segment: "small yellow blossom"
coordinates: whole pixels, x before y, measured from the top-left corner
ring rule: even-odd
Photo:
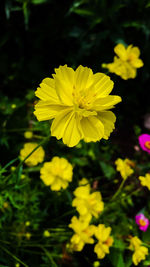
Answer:
[[[44,237],[50,237],[51,235],[49,231],[47,230],[45,230],[43,234]]]
[[[98,255],[96,256],[100,259],[102,259],[106,256],[104,255],[109,253],[109,247],[112,246],[113,242],[113,238],[110,235],[111,231],[111,227],[105,227],[105,225],[103,224],[99,224],[95,229],[95,235],[98,240],[98,243],[95,245],[94,250],[94,252]]]
[[[27,158],[25,162],[26,164],[27,165],[31,167],[31,166],[35,166],[39,163],[41,163],[44,159],[45,153],[42,147],[40,147],[35,151],[33,152],[29,158]],[[39,145],[36,143],[25,143],[23,149],[20,150],[20,156],[21,160],[24,160],[26,156],[27,156]]]
[[[100,262],[99,261],[95,261],[94,263],[93,261],[93,267],[99,267],[100,266]]]
[[[29,240],[30,240],[31,236],[31,233],[27,232],[25,234],[26,239]]]
[[[144,176],[146,177],[142,176],[139,176],[139,180],[141,181],[141,185],[144,186],[146,186],[150,191],[150,174],[148,173]]]
[[[119,171],[121,175],[122,178],[125,179],[133,173],[134,171],[131,167],[135,166],[134,165],[134,161],[133,163],[131,160],[127,159],[123,160],[120,158],[118,158],[115,162],[116,167],[117,171]]]
[[[17,169],[16,168],[15,166],[11,166],[10,170],[13,172]]]
[[[119,76],[121,76],[122,79],[126,80],[131,78],[135,78],[137,73],[137,68],[141,68],[144,65],[142,60],[140,58],[139,60],[140,52],[140,51],[138,47],[133,47],[133,45],[130,45],[126,48],[123,44],[119,43],[121,44],[116,45],[114,49],[114,53],[115,52],[117,56],[114,57],[114,62],[107,64],[102,64],[102,67],[107,68],[108,68],[109,72],[114,73]]]
[[[33,133],[31,131],[27,131],[24,133],[24,137],[27,139],[31,139],[33,137]]]
[[[110,77],[102,73],[93,74],[91,69],[80,65],[75,71],[66,65],[65,65],[55,69],[55,74],[52,74],[53,78],[45,78],[42,82],[35,93],[40,100],[35,106],[35,115],[39,121],[49,120],[53,119],[51,130],[51,135],[56,137],[58,139],[62,139],[65,144],[70,147],[76,146],[80,140],[84,140],[86,142],[95,142],[101,140],[102,138],[107,139],[109,138],[110,134],[114,129],[114,124],[116,120],[115,114],[109,110],[115,107],[114,106],[122,100],[119,96],[109,95],[113,88],[113,81],[110,80]]]
[[[89,225],[90,220],[90,216],[88,219],[84,220],[84,219],[80,217],[79,220],[76,216],[72,216],[74,217],[71,220],[71,224],[69,224],[69,227],[73,229],[75,233],[72,237],[70,241],[71,241],[71,249],[75,251],[81,251],[83,248],[85,244],[92,244],[94,243],[94,239],[92,238],[92,234],[93,236],[95,230],[95,226],[93,225]]]
[[[146,256],[147,254],[148,256],[148,248],[147,248],[143,246],[142,247],[142,242],[139,238],[135,236],[136,237],[131,237],[129,249],[134,250],[134,252],[132,256],[132,260],[134,264],[134,265],[138,265],[140,261],[145,260]]]
[[[17,263],[16,262],[15,267],[20,267],[20,265],[21,264]]]
[[[25,226],[28,226],[26,227],[30,226],[31,222],[30,224],[30,221],[26,221],[25,224]]]
[[[83,181],[86,182],[86,178],[84,181],[83,178],[81,183],[80,181],[80,186],[76,188],[76,189],[74,192],[75,198],[73,199],[72,206],[76,208],[80,215],[81,216],[88,216],[88,214],[92,215],[97,218],[98,218],[99,214],[103,211],[104,207],[104,202],[103,204],[102,198],[100,192],[96,192],[90,193],[90,191],[91,189],[89,184],[83,185]]]
[[[16,104],[12,104],[11,107],[13,109],[17,108],[16,107]]]
[[[73,172],[73,168],[71,164],[65,159],[64,158],[54,157],[51,162],[45,162],[43,166],[40,171],[40,177],[45,184],[46,186],[50,186],[51,188],[51,190],[58,191],[62,188],[65,189],[67,188],[68,184],[68,183],[72,181]]]

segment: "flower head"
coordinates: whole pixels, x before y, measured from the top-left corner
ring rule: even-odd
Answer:
[[[141,213],[137,215],[136,214],[135,219],[136,223],[139,225],[139,229],[145,232],[147,229],[149,225],[149,220],[144,216],[145,215]]]
[[[113,83],[107,75],[100,73],[93,74],[91,69],[80,65],[75,71],[71,68],[64,65],[55,70],[55,74],[52,74],[53,78],[48,78],[44,79],[35,93],[40,100],[35,106],[35,115],[39,121],[54,119],[51,128],[51,135],[56,137],[58,139],[62,139],[67,146],[72,147],[78,144],[82,138],[85,142],[95,142],[103,138],[108,139],[111,132],[113,131],[116,118],[114,114],[109,110],[114,107],[114,105],[120,102],[121,98],[118,96],[109,95],[113,88]]]
[[[143,66],[143,62],[140,58],[139,60],[140,52],[140,51],[138,47],[133,47],[133,45],[130,45],[126,48],[123,44],[119,43],[121,44],[116,45],[114,49],[114,53],[115,52],[117,56],[114,57],[114,62],[107,64],[103,64],[102,67],[107,68],[108,68],[110,72],[114,73],[119,76],[121,76],[122,79],[126,80],[131,78],[135,78],[137,73],[137,68],[141,68]]]
[[[72,206],[76,208],[80,215],[84,217],[89,215],[90,214],[92,218],[92,215],[97,218],[98,218],[99,214],[103,211],[104,207],[104,202],[103,204],[102,198],[100,192],[96,192],[90,193],[91,188],[89,184],[83,185],[85,184],[80,184],[80,186],[76,188],[76,189],[74,192],[75,198],[73,199]]]
[[[127,159],[123,160],[120,158],[118,158],[115,162],[116,167],[117,171],[119,171],[123,179],[125,179],[133,173],[135,171],[131,168],[134,167],[134,162],[130,161],[132,160]]]
[[[146,134],[143,134],[139,136],[139,143],[141,148],[145,151],[149,153],[150,153],[150,135]]]
[[[73,250],[77,251],[81,251],[83,248],[85,244],[92,244],[94,243],[94,239],[92,237],[93,233],[94,235],[95,226],[93,225],[89,225],[90,219],[90,217],[84,219],[80,217],[79,220],[75,215],[71,220],[71,224],[69,224],[69,227],[73,229],[75,233],[72,237],[71,240],[71,246]]]
[[[134,252],[132,256],[132,260],[135,265],[138,265],[139,262],[143,260],[145,260],[146,255],[148,255],[148,249],[146,247],[142,246],[142,242],[139,238],[135,236],[136,237],[131,237],[130,240],[130,244],[129,249],[133,250]]]
[[[37,150],[32,153],[30,157],[28,157],[25,161],[26,165],[31,166],[35,166],[39,163],[43,162],[45,154],[45,153],[42,147],[40,146]],[[25,143],[23,148],[20,151],[20,156],[21,160],[23,160],[39,145],[36,143]]]
[[[139,176],[139,180],[141,181],[141,185],[144,186],[146,186],[150,191],[150,174],[148,173],[144,176],[146,177],[142,176]]]
[[[72,166],[66,159],[57,157],[53,157],[52,161],[50,162],[45,162],[43,166],[40,171],[40,177],[45,184],[46,186],[50,186],[51,188],[51,190],[58,191],[62,188],[65,189],[67,188],[68,184],[68,183],[72,181],[73,172],[73,168]]]
[[[101,259],[102,259],[106,256],[104,255],[109,253],[109,247],[112,246],[113,242],[113,238],[110,236],[111,228],[112,227],[105,227],[105,225],[103,224],[99,224],[95,229],[95,235],[98,240],[98,242],[95,246],[94,248],[94,252],[96,253],[98,258]]]
[[[27,131],[24,133],[24,137],[27,139],[31,139],[33,137],[33,133],[31,131]]]

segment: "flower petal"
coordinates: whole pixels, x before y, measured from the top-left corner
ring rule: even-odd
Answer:
[[[62,138],[64,143],[65,144],[66,144],[70,147],[72,147],[78,144],[81,138],[82,137],[81,132],[79,129],[79,120],[78,115],[71,110],[70,109],[66,109],[66,110],[60,113],[54,120],[52,124],[51,129],[52,136],[56,136],[57,140],[58,139]]]
[[[41,99],[41,100],[45,101],[49,101],[58,102],[59,100],[54,87],[54,80],[50,78],[46,78],[46,80],[45,78],[35,92],[35,95]]]
[[[104,136],[103,138],[107,140],[109,138],[110,134],[113,131],[114,127],[115,129],[114,124],[116,120],[116,117],[113,112],[109,111],[104,111],[106,112],[100,112],[98,113],[98,117],[103,124],[104,126]]]
[[[107,96],[112,90],[114,85],[113,81],[111,81],[110,77],[102,73],[98,73],[94,74],[94,84],[93,84],[95,88],[95,93],[99,95],[97,96],[103,97]]]
[[[93,73],[91,69],[87,67],[84,67],[80,65],[76,70],[75,73],[75,86],[76,90],[83,91],[87,88],[89,88],[93,82]]]
[[[122,101],[121,97],[120,96],[110,95],[108,96],[103,98],[99,98],[94,101],[93,105],[93,109],[96,111],[101,111],[106,110],[112,108],[113,108],[114,105]]]
[[[56,74],[53,74],[53,75],[55,82],[55,86],[57,94],[61,101],[63,103],[69,106],[71,106],[73,102],[72,101],[72,96],[74,81],[74,70],[66,65],[62,66],[61,66],[57,69],[55,69]]]
[[[84,139],[86,142],[95,141],[93,142],[100,140],[104,135],[104,127],[103,125],[97,117],[93,116],[88,116],[90,117],[83,117],[80,122],[84,138]]]
[[[123,60],[127,60],[127,51],[124,45],[123,44],[119,44],[115,46],[114,51],[119,57],[119,58]]]
[[[34,114],[37,118],[40,121],[49,120],[53,118],[62,110],[66,108],[66,106],[59,104],[61,105],[57,104],[54,104],[50,101],[40,101],[35,105],[35,109]]]

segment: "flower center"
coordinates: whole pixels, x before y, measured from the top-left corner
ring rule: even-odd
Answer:
[[[74,104],[77,105],[80,109],[84,109],[89,110],[91,108],[92,104],[95,99],[96,95],[92,90],[84,89],[86,90],[80,91],[76,90],[75,86],[72,94],[74,100]]]
[[[146,148],[150,149],[150,141],[146,141],[144,145]]]
[[[146,224],[146,222],[142,219],[140,219],[139,222],[141,226],[145,226]]]
[[[109,247],[112,245],[113,241],[112,237],[108,237],[108,238],[104,243]]]

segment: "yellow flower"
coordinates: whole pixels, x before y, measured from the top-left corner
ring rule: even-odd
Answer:
[[[24,137],[27,139],[31,139],[33,137],[33,133],[31,131],[27,131],[24,133]]]
[[[96,253],[98,258],[101,259],[102,259],[106,256],[104,255],[109,253],[109,247],[112,246],[113,242],[113,238],[110,236],[111,228],[112,227],[105,227],[105,225],[103,224],[99,224],[95,229],[95,235],[98,240],[98,242],[95,246],[94,248],[94,252]]]
[[[141,185],[144,186],[146,186],[150,191],[150,174],[148,173],[144,176],[146,177],[142,176],[139,176],[139,180],[141,181]]]
[[[74,192],[75,197],[72,203],[72,206],[76,208],[80,215],[84,217],[90,215],[92,218],[92,215],[97,218],[98,218],[99,214],[103,211],[104,207],[104,202],[103,204],[102,198],[100,192],[96,192],[90,193],[90,189],[91,189],[89,184],[85,184],[87,185],[80,185],[79,188],[78,186]]]
[[[139,238],[135,236],[136,237],[131,237],[129,249],[134,250],[134,252],[132,256],[132,260],[135,265],[138,265],[140,261],[145,260],[146,256],[147,254],[148,256],[148,249],[146,247],[142,246],[141,247],[142,242]]]
[[[26,162],[25,160],[26,165],[31,166],[35,166],[39,163],[43,162],[45,154],[45,153],[42,147],[39,147],[36,151],[32,153],[30,157],[26,159]],[[33,151],[33,149],[34,149],[39,145],[36,143],[25,143],[23,149],[20,150],[20,156],[21,160],[24,160],[25,157]]]
[[[31,233],[27,232],[25,234],[26,239],[29,240],[30,240],[31,236]]]
[[[144,65],[142,60],[140,58],[139,60],[140,52],[140,51],[138,47],[133,47],[133,45],[130,45],[126,48],[123,44],[119,44],[115,46],[114,51],[115,52],[117,56],[114,57],[114,62],[107,64],[102,64],[102,67],[107,68],[108,68],[109,72],[115,73],[117,75],[121,76],[122,79],[126,80],[131,78],[135,78],[137,73],[137,68],[141,68]]]
[[[109,95],[113,88],[113,83],[110,79],[110,77],[102,73],[93,74],[91,69],[80,65],[75,71],[71,68],[64,65],[56,69],[53,75],[53,79],[49,78],[44,79],[35,93],[40,100],[35,106],[35,115],[39,121],[54,119],[51,128],[51,135],[56,137],[58,139],[62,139],[65,144],[70,147],[76,146],[82,138],[86,142],[96,142],[103,138],[108,139],[111,132],[113,131],[116,118],[113,112],[109,111],[113,106],[121,101],[120,96]]]
[[[49,231],[47,230],[45,230],[43,234],[44,237],[50,237],[51,235]]]
[[[134,171],[131,167],[135,166],[134,165],[134,162],[130,161],[132,160],[127,159],[123,160],[119,158],[115,161],[116,168],[118,172],[119,171],[121,175],[122,178],[125,179],[133,173]]]
[[[73,172],[73,168],[72,166],[66,159],[57,157],[53,157],[52,161],[50,162],[45,162],[43,166],[40,171],[40,177],[45,184],[46,186],[50,186],[51,188],[51,190],[58,191],[62,188],[65,189],[68,185],[68,183],[72,181]]]
[[[81,251],[83,248],[85,244],[92,244],[94,243],[94,239],[92,238],[92,234],[93,236],[95,230],[95,226],[93,225],[89,225],[90,219],[90,217],[88,217],[85,221],[83,218],[79,218],[79,220],[76,216],[73,216],[72,220],[71,218],[71,224],[69,224],[69,227],[73,229],[75,233],[72,237],[70,241],[71,241],[71,246],[72,250],[77,251]]]

